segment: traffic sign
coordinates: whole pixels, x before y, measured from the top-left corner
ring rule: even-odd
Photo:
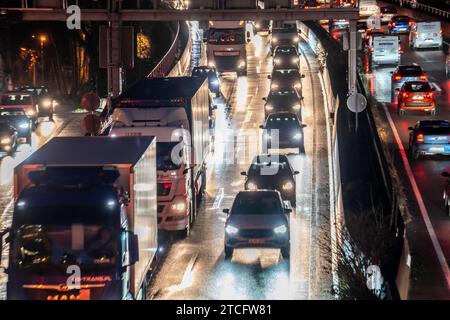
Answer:
[[[87,110],[88,111],[94,111],[99,107],[100,103],[100,99],[97,94],[96,94],[92,92],[84,95],[83,96],[81,100],[81,107]]]
[[[347,106],[349,110],[355,113],[357,113],[361,112],[365,110],[367,106],[367,100],[364,95],[363,95],[359,93],[352,93],[347,99]]]

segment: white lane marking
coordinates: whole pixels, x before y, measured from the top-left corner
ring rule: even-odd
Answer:
[[[218,209],[219,208],[224,197],[224,188],[220,188],[218,194],[217,194],[212,208],[214,209]]]
[[[436,90],[436,91],[441,92],[442,92],[442,90],[439,85],[435,82],[431,82],[432,86],[434,86]]]
[[[447,284],[448,289],[450,289],[450,271],[444,254],[438,240],[430,219],[422,197],[413,173],[403,145],[398,132],[387,108],[385,103],[383,103],[383,108],[393,133],[401,155],[404,166],[420,209],[421,214],[424,221],[428,233],[431,239],[433,246],[438,258],[440,265],[445,277]]]
[[[335,193],[334,176],[332,154],[332,144],[331,140],[332,138],[331,133],[330,124],[328,120],[329,110],[328,100],[326,96],[325,86],[322,73],[319,73],[319,77],[321,85],[324,104],[324,108],[326,120],[327,142],[329,181],[330,210],[330,229],[331,243],[332,251],[331,249],[332,261],[332,281],[335,286],[339,285],[338,284],[338,278],[337,273],[335,267],[335,257],[337,249],[336,248],[337,241],[336,234],[336,212]],[[331,92],[328,94],[332,94]]]
[[[193,268],[198,256],[198,254],[194,254],[196,255],[192,256],[187,266],[181,282],[180,281],[179,287],[180,289],[188,287],[189,285],[192,281],[192,274]]]

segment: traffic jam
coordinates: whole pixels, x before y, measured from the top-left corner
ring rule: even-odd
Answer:
[[[105,107],[100,106],[107,99],[90,92],[80,99],[82,124],[73,112],[61,114],[62,101],[46,86],[18,86],[0,93],[0,151],[3,157],[0,172],[3,176],[5,159],[14,159],[14,166],[9,168],[9,205],[2,204],[2,220],[9,214],[9,223],[0,223],[0,261],[6,272],[0,280],[2,298],[10,300],[136,300],[161,299],[330,299],[333,295],[322,288],[332,281],[331,265],[326,265],[328,250],[320,242],[330,238],[331,179],[329,135],[319,62],[297,21],[206,21],[199,37],[205,58],[191,64],[187,73],[177,76],[141,78],[126,88]],[[374,104],[385,116],[405,161],[409,165],[437,233],[437,239],[444,248],[450,248],[448,233],[450,210],[450,169],[446,156],[450,155],[450,50],[447,41],[448,24],[437,19],[427,20],[409,15],[407,10],[384,2],[367,1],[360,9],[361,19],[358,24],[358,71]],[[342,44],[349,21],[336,19],[319,22],[333,40]],[[307,10],[321,9],[322,1],[304,0],[297,7]],[[21,145],[29,145],[30,152],[20,158]],[[78,285],[66,283],[68,275],[75,274]],[[42,136],[40,129],[51,122],[48,136]],[[62,123],[76,134],[63,135]],[[344,8],[351,2],[339,1]],[[450,259],[450,249],[444,258]]]

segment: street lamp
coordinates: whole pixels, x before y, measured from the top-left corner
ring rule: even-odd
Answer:
[[[40,47],[41,65],[42,83],[43,86],[45,81],[44,70],[44,43],[47,42],[48,39],[46,35],[42,34],[38,36],[38,40],[40,41]],[[33,34],[32,38],[36,38],[35,34],[34,36]]]

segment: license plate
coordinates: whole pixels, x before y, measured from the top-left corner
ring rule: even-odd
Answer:
[[[443,152],[444,150],[444,148],[440,147],[432,147],[431,146],[430,151],[437,152]]]
[[[216,56],[239,56],[240,54],[240,52],[236,51],[215,51],[214,54]]]
[[[418,95],[414,96],[411,98],[414,100],[423,100],[423,96],[416,96]]]
[[[264,242],[264,240],[262,239],[250,239],[248,240],[250,244],[263,244]]]

